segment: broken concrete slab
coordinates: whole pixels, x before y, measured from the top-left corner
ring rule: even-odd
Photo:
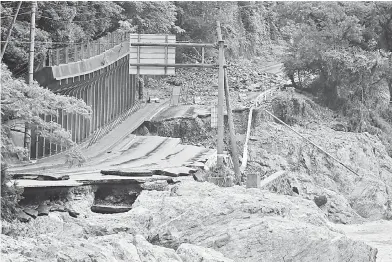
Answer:
[[[65,180],[69,180],[69,175],[63,174],[46,174],[28,173],[15,173],[17,174],[13,174],[12,177],[14,179],[26,179],[37,180],[50,181]]]
[[[156,175],[160,175],[172,177],[185,176],[187,176],[196,172],[198,170],[195,168],[193,168],[181,166],[182,167],[176,167],[160,169],[155,170],[152,172]]]
[[[26,179],[22,179],[20,180],[12,180],[8,183],[12,184],[16,182],[18,187],[25,188],[35,188],[54,187],[71,187],[82,186],[83,184],[74,180],[66,180],[48,181],[30,180]]]
[[[127,206],[118,206],[100,205],[94,205],[91,207],[91,211],[97,213],[107,214],[118,213],[122,213],[127,212],[132,209],[131,207]]]
[[[279,171],[275,173],[274,173],[261,181],[260,184],[260,188],[264,188],[266,187],[275,180],[282,176],[282,175],[286,174],[286,171]]]
[[[24,208],[23,211],[28,215],[35,219],[38,215],[38,211],[31,208]]]
[[[154,173],[150,170],[130,170],[126,171],[122,170],[101,170],[101,174],[106,175],[124,176],[128,176],[132,177],[133,176],[142,176],[140,177],[152,176],[153,174]]]

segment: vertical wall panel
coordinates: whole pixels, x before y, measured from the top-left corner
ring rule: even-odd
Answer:
[[[105,68],[86,75],[55,81],[48,86],[49,89],[56,90],[61,94],[67,94],[82,99],[92,108],[93,112],[90,120],[82,116],[65,112],[66,111],[60,110],[58,116],[46,117],[47,122],[51,120],[56,122],[71,133],[73,141],[80,142],[85,140],[98,129],[113,121],[127,110],[133,107],[138,98],[138,94],[137,87],[138,83],[135,75],[129,75],[129,57],[125,56],[112,65]],[[60,152],[65,149],[63,145],[57,145],[36,135],[38,130],[32,129],[31,155],[32,159],[50,155]]]

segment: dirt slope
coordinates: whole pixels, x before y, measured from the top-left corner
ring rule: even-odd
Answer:
[[[247,172],[260,172],[264,177],[280,170],[290,171],[285,179],[287,183],[298,188],[301,196],[308,199],[312,199],[316,196],[326,196],[328,200],[326,204],[321,207],[332,221],[342,223],[349,223],[361,221],[365,219],[373,220],[392,217],[392,158],[388,156],[386,149],[377,137],[368,133],[357,133],[338,131],[330,128],[336,126],[333,122],[332,113],[320,108],[304,96],[297,100],[302,101],[292,113],[292,128],[324,149],[353,170],[355,174],[327,156],[318,149],[281,124],[274,121],[260,113],[255,120],[256,127],[252,132],[252,138],[250,142],[250,165]],[[279,111],[275,110],[275,114],[279,115]]]

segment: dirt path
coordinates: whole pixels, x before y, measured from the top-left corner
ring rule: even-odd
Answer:
[[[340,229],[344,231],[348,237],[357,240],[361,240],[370,245],[378,249],[377,260],[379,262],[392,262],[392,221],[387,221],[378,221],[361,224],[345,225],[335,225]]]

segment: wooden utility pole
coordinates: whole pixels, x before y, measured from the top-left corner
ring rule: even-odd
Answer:
[[[239,163],[238,152],[237,147],[235,130],[233,117],[230,102],[229,89],[227,73],[227,69],[224,69],[224,88],[226,101],[226,105],[228,117],[229,129],[230,133],[231,149],[233,163],[236,180],[236,183],[239,183],[241,180],[241,175]]]
[[[28,69],[29,74],[28,79],[28,84],[31,85],[33,81],[34,60],[34,48],[35,42],[34,44],[35,36],[35,18],[37,2],[33,0],[32,5],[31,14],[30,33],[30,39],[29,58],[29,66],[28,64],[29,70]]]
[[[223,165],[223,151],[224,145],[223,141],[224,135],[224,117],[223,113],[224,93],[224,42],[222,38],[220,23],[221,22],[217,21],[217,27],[218,41],[219,53],[218,62],[219,66],[218,81],[218,97],[217,120],[217,166],[220,167]]]
[[[34,1],[32,3],[31,15],[30,32],[30,41],[29,56],[28,73],[29,71],[28,79],[28,83],[30,86],[33,82],[34,64],[34,51],[35,29],[35,18],[37,3],[38,2]],[[30,131],[30,127],[29,123],[25,123],[24,147],[26,148],[28,153],[27,160],[30,160],[30,144],[31,140]]]
[[[6,39],[1,51],[1,55],[0,60],[1,61],[4,55],[10,36],[12,32],[13,27],[16,21],[17,16],[19,12],[22,2],[21,0],[18,4],[17,9],[12,22],[10,26],[9,31],[8,31]]]

